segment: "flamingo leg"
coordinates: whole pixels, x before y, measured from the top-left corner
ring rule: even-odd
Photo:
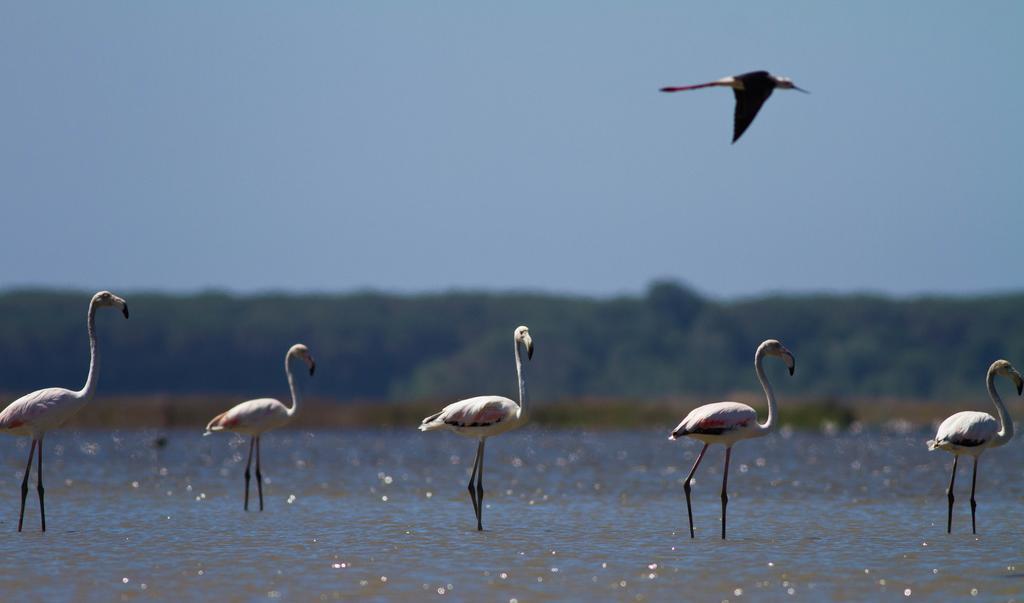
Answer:
[[[244,474],[245,482],[245,487],[244,510],[247,512],[248,508],[250,478],[251,476],[250,471],[252,460],[253,451],[255,444],[255,436],[252,436],[250,442],[250,447],[246,469]]]
[[[30,453],[23,480],[21,487],[21,502],[18,529],[20,533],[22,530],[25,506],[28,490],[28,482],[31,469],[37,441],[34,438],[31,442]]]
[[[37,490],[39,499],[41,519],[41,531],[46,532],[45,510],[44,497],[44,489],[42,479],[43,451],[43,439],[40,438],[37,445],[38,449],[37,478]]]
[[[974,457],[974,467],[972,479],[972,486],[970,502],[971,503],[972,521],[972,533],[976,535],[976,510],[977,504],[975,498],[976,481],[978,462],[978,457]]]
[[[724,473],[723,474],[723,482],[721,494],[722,508],[722,527],[721,536],[723,540],[726,539],[726,515],[728,500],[727,488],[728,476],[731,453],[731,446],[726,448]]]
[[[255,439],[256,461],[256,478],[258,490],[259,502],[259,509],[262,513],[264,507],[262,489],[262,478],[260,460],[260,437],[256,435]]]
[[[957,468],[959,455],[955,455],[951,478],[947,492],[948,505],[947,526],[947,534],[951,533],[952,509],[953,511],[954,496],[953,492]]]
[[[691,481],[709,445],[710,444],[705,443],[695,462],[684,483],[684,490],[686,499],[690,534],[692,540],[695,537],[694,532],[693,520],[691,502]]]
[[[470,481],[467,487],[470,494],[474,510],[474,514],[478,521],[478,525],[480,522],[480,512],[475,485],[477,473],[480,465],[481,457],[481,452],[482,438],[474,460]]]
[[[477,517],[478,531],[482,531],[482,519],[484,490],[482,484],[483,467],[485,444],[485,438],[480,439],[478,456],[479,458],[476,485],[476,494],[478,509]]]

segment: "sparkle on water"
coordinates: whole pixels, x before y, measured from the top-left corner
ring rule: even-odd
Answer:
[[[718,539],[722,448],[712,448],[698,472],[693,491],[697,539],[688,539],[682,482],[700,447],[696,442],[668,442],[662,430],[619,432],[551,431],[528,427],[489,442],[484,477],[484,533],[476,533],[467,484],[475,443],[451,434],[422,434],[408,430],[307,432],[283,431],[263,437],[265,513],[241,511],[246,440],[229,435],[201,438],[198,432],[58,432],[47,436],[44,455],[49,533],[40,535],[33,475],[23,535],[16,533],[20,481],[28,451],[26,439],[5,438],[0,485],[0,529],[8,531],[0,550],[5,561],[0,590],[48,599],[134,599],[330,600],[347,597],[519,601],[587,598],[647,601],[679,599],[725,601],[793,599],[832,600],[965,598],[996,601],[1023,600],[1024,448],[1017,441],[983,456],[978,479],[979,536],[970,535],[969,463],[961,463],[953,535],[945,535],[946,485],[952,456],[925,451],[926,432],[785,433],[738,444],[730,477],[729,541]],[[166,448],[153,445],[159,435],[167,436]],[[254,482],[249,508],[258,508]]]

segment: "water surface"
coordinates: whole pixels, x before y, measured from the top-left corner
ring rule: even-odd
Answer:
[[[718,539],[723,451],[711,447],[693,485],[697,539],[688,539],[682,481],[700,448],[697,442],[668,442],[665,430],[617,432],[555,431],[527,427],[489,441],[485,469],[485,532],[477,533],[466,487],[476,443],[449,433],[420,433],[415,430],[277,432],[263,438],[266,512],[242,512],[243,473],[248,442],[230,434],[201,438],[198,432],[55,432],[45,442],[48,533],[40,535],[33,474],[24,533],[16,533],[20,481],[29,446],[25,440],[1,439],[0,530],[5,571],[0,576],[3,599],[154,600],[332,600],[336,599],[537,601],[580,600],[662,601],[827,600],[847,601],[953,598],[986,601],[1024,600],[1024,453],[1019,440],[984,455],[978,476],[979,536],[970,535],[969,463],[961,463],[953,536],[945,535],[945,492],[952,456],[924,449],[925,432],[783,433],[736,445],[730,474],[729,541]],[[163,435],[167,446],[153,445]]]

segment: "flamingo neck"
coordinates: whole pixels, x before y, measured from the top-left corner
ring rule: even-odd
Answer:
[[[1005,406],[994,385],[994,372],[990,370],[987,375],[986,379],[986,383],[989,395],[995,406],[1000,424],[1000,430],[993,439],[991,446],[1000,446],[1008,442],[1012,437],[1014,433],[1014,427],[1013,422]]]
[[[522,416],[524,412],[528,396],[525,378],[525,369],[521,360],[519,341],[515,341],[515,356],[519,394],[519,405],[518,416]]]
[[[764,353],[762,348],[758,348],[754,358],[755,369],[758,379],[762,386],[768,402],[768,415],[766,420],[763,424],[759,424],[762,431],[767,434],[775,429],[777,420],[777,406],[775,396],[771,385],[768,380],[763,368],[762,364]]]
[[[288,382],[292,400],[291,406],[288,408],[287,413],[289,417],[294,415],[299,404],[300,396],[294,382],[294,377],[290,365],[291,354],[287,353],[285,360],[285,370]]]
[[[78,393],[80,398],[87,399],[91,398],[95,391],[100,361],[96,336],[95,333],[95,317],[96,309],[95,302],[91,302],[89,306],[87,320],[87,326],[90,345],[90,365],[86,382],[84,386]]]

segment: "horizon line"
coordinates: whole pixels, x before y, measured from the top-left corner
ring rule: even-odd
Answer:
[[[787,297],[864,297],[905,301],[934,298],[957,299],[970,299],[1024,295],[1024,287],[991,288],[972,291],[953,291],[925,290],[901,293],[868,288],[807,288],[773,289],[729,295],[720,295],[707,292],[680,279],[658,278],[650,281],[642,290],[626,289],[605,293],[591,293],[524,286],[518,287],[455,286],[443,288],[412,290],[391,289],[366,285],[335,289],[286,287],[237,288],[218,286],[171,288],[137,287],[115,287],[107,289],[138,295],[151,295],[171,297],[197,297],[211,295],[241,298],[319,296],[334,297],[369,295],[408,298],[453,295],[478,295],[491,296],[506,295],[563,298],[588,299],[600,301],[627,298],[642,298],[648,296],[653,288],[660,285],[673,286],[692,293],[704,300],[716,302],[739,302],[756,299]],[[70,294],[88,294],[105,288],[93,289],[79,285],[9,284],[0,286],[0,296],[29,293]]]

